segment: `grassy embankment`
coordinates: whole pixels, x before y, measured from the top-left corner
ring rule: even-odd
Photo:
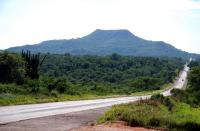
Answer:
[[[162,98],[161,100],[157,100],[157,98],[153,100],[143,101],[141,101],[136,103],[132,103],[115,106],[114,106],[109,110],[99,119],[99,123],[118,121],[123,121],[127,122],[130,126],[141,126],[149,128],[165,129],[170,130],[199,130],[200,128],[200,108],[194,108],[187,104],[175,101],[173,99],[169,98]]]

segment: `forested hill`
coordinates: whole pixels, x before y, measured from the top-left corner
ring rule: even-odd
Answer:
[[[145,40],[134,35],[129,31],[127,30],[102,30],[98,29],[86,36],[81,38],[67,40],[63,39],[64,40],[54,40],[44,41],[41,43],[33,45],[28,45],[17,47],[13,47],[8,49],[8,50],[16,52],[21,52],[22,49],[27,50],[27,49],[32,51],[33,52],[37,52],[48,53],[46,52],[57,54],[62,54],[69,53],[75,55],[108,55],[113,53],[117,53],[121,55],[138,56],[157,56],[180,57],[184,58],[195,57],[200,57],[199,55],[193,54],[188,53],[175,48],[171,45],[161,41],[151,41]]]

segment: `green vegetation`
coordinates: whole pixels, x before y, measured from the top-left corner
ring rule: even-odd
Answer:
[[[24,69],[23,64],[23,60],[17,55],[5,52],[6,53],[0,53],[0,83],[11,83],[15,82],[15,83],[19,84],[23,82],[23,80],[22,80],[24,76],[23,75]]]
[[[41,62],[40,61],[40,56],[39,52],[38,54],[31,54],[31,52],[27,50],[27,52],[24,52],[22,49],[22,57],[25,61],[25,69],[26,73],[25,71],[25,76],[30,77],[32,79],[38,79],[39,77],[39,68],[42,64],[46,56],[43,58]]]
[[[113,54],[109,56],[72,56],[69,54],[62,55],[42,54],[40,58],[38,54],[31,54],[30,52],[19,54],[4,52],[0,54],[0,77],[0,105],[15,104],[34,103],[58,101],[83,99],[96,98],[100,98],[110,96],[129,95],[140,92],[140,93],[145,92],[151,93],[163,90],[163,86],[172,82],[182,68],[183,62],[181,59],[175,58],[164,58],[142,57],[121,56],[117,54]],[[43,65],[39,64],[43,62]]]
[[[41,68],[41,73],[45,76],[52,77],[53,79],[57,77],[65,77],[72,86],[82,87],[75,90],[89,91],[93,93],[105,93],[103,94],[110,93],[122,93],[122,94],[126,93],[130,94],[131,93],[140,91],[149,90],[159,89],[163,84],[172,82],[172,81],[177,75],[182,68],[183,62],[179,59],[174,58],[174,59],[163,58],[143,57],[130,57],[122,56],[115,54],[108,56],[103,57],[97,56],[72,56],[68,54],[64,55],[48,55]]]
[[[109,121],[123,121],[127,122],[130,126],[141,126],[151,128],[167,129],[174,130],[199,130],[200,128],[200,118],[197,116],[200,116],[200,108],[193,108],[189,105],[184,103],[177,102],[172,99],[163,97],[163,98],[158,99],[158,98],[150,100],[137,102],[137,103],[124,104],[122,105],[114,106],[109,110],[99,119],[99,123],[101,123]]]
[[[127,122],[131,126],[142,126],[151,128],[155,128],[173,130],[184,130],[188,131],[195,130],[200,130],[200,96],[200,68],[198,64],[195,64],[195,66],[191,66],[194,64],[190,64],[191,70],[189,74],[188,81],[188,85],[186,90],[179,90],[177,89],[172,91],[173,96],[169,97],[164,97],[161,95],[153,95],[150,100],[141,101],[136,103],[132,103],[114,106],[103,115],[99,120],[100,123],[110,121],[114,121],[119,120]]]
[[[190,75],[189,73],[188,80],[188,86],[186,90],[182,91],[183,90],[179,90],[177,89],[172,91],[173,95],[173,98],[182,102],[188,103],[189,104],[194,107],[199,107],[200,105],[200,61],[194,61],[196,62],[192,62],[189,66],[191,67]]]
[[[200,66],[200,58],[199,60],[193,61],[190,62],[189,66],[190,68],[195,67],[196,67]]]
[[[168,84],[164,84],[162,87],[161,86],[159,90],[151,90],[136,92],[135,92],[130,95],[136,96],[149,95],[151,95],[160,94],[160,93],[165,91],[171,88],[173,84],[174,83],[170,83]]]

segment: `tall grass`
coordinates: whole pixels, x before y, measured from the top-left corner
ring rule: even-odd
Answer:
[[[119,120],[127,122],[130,126],[142,126],[150,128],[157,128],[173,130],[184,130],[188,131],[193,130],[200,130],[200,108],[193,108],[188,105],[184,103],[179,103],[168,98],[173,104],[172,108],[170,110],[168,103],[163,102],[167,100],[165,100],[162,102],[158,100],[154,100],[142,101],[135,103],[126,104],[114,106],[109,110],[101,117],[99,119],[98,123],[103,123],[109,121],[114,122],[112,121],[117,121]]]

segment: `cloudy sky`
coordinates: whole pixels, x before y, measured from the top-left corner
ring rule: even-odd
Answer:
[[[45,40],[58,39],[67,39],[81,37],[86,35],[97,29],[128,29],[134,34],[145,39],[157,41],[164,41],[169,43],[180,49],[190,52],[200,53],[200,0],[0,0],[0,49],[5,49],[9,47],[30,44],[38,43]]]

